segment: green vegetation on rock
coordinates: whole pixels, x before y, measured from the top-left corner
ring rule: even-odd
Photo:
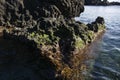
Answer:
[[[92,40],[94,39],[94,32],[92,31],[88,31],[88,35],[91,41]]]
[[[84,42],[80,37],[76,37],[75,46],[77,48],[83,49],[85,47],[85,43]]]
[[[44,45],[47,44],[45,45],[52,43],[49,37],[49,35],[45,34],[41,34],[34,32],[33,32],[29,34],[28,37],[33,40],[39,45],[42,44],[40,45]]]

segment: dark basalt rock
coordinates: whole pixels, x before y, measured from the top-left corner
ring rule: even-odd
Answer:
[[[120,5],[120,2],[110,2],[109,5]]]
[[[26,53],[25,52],[25,57],[29,53],[33,55],[33,56],[28,57],[29,62],[31,60],[35,65],[34,69],[37,68],[37,74],[39,74],[41,80],[83,80],[82,78],[83,74],[81,73],[84,69],[83,68],[83,61],[86,59],[85,56],[83,49],[96,38],[95,34],[100,32],[100,30],[104,30],[104,20],[102,17],[98,17],[95,22],[92,23],[87,26],[83,23],[74,20],[74,17],[79,16],[82,11],[83,13],[84,9],[84,1],[82,0],[0,0],[0,26],[2,26],[6,29],[3,31],[3,35],[4,39],[14,41],[19,44],[23,44],[28,47],[24,49],[31,50],[33,51]],[[36,61],[40,62],[39,64],[35,64],[37,63]],[[22,58],[20,56],[21,60],[22,62]],[[36,54],[40,54],[36,56]],[[25,63],[26,65],[29,63]]]
[[[91,31],[98,32],[101,28],[101,30],[105,28],[105,24],[104,26],[105,22],[103,17],[97,17],[94,23],[93,21],[91,24],[87,24],[89,30],[93,30]]]
[[[34,1],[28,0],[1,0],[0,3],[1,4],[0,7],[1,8],[0,11],[0,20],[1,18],[0,22],[4,22],[6,24],[3,24],[8,26],[12,25],[15,25],[19,23],[21,27],[27,25],[28,23],[28,21],[35,20],[37,20],[41,18],[42,17],[46,18],[50,17],[54,18],[58,18],[62,15],[65,18],[72,18],[76,16],[79,16],[80,13],[84,11],[83,0],[32,0]],[[3,25],[2,23],[1,25]]]
[[[105,24],[105,22],[103,17],[97,17],[95,22],[97,23],[104,24]]]
[[[103,6],[109,5],[109,4],[108,0],[85,0],[85,5],[105,5]]]

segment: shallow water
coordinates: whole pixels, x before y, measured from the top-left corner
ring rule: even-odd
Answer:
[[[99,46],[97,48],[99,49],[97,49],[92,53],[96,54],[96,58],[93,60],[89,61],[89,63],[92,63],[92,68],[91,72],[89,76],[91,76],[92,79],[97,80],[120,80],[120,6],[85,6],[85,12],[80,15],[80,17],[77,17],[76,20],[87,23],[91,23],[90,22],[95,20],[97,16],[101,16],[105,18],[105,20],[107,28],[105,34],[103,36],[102,41],[99,42]]]

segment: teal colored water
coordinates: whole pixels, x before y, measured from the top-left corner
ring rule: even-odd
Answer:
[[[97,55],[95,59],[91,61],[93,67],[89,76],[94,80],[120,80],[120,6],[85,6],[85,12],[80,15],[81,16],[75,19],[78,20],[82,22],[89,23],[92,21],[94,21],[97,16],[101,16],[105,18],[105,20],[107,28],[105,34],[103,36],[102,41],[99,42],[99,46],[97,50],[94,51],[94,54],[98,54]]]

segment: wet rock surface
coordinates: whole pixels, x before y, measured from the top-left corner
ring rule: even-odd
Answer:
[[[19,65],[15,68],[18,68],[14,70],[16,71],[19,69],[20,65],[27,65],[27,67],[30,67],[30,71],[32,69],[40,76],[36,79],[35,79],[27,75],[27,79],[36,80],[38,79],[43,80],[83,80],[83,76],[82,71],[84,71],[85,70],[84,61],[86,58],[84,52],[86,48],[86,45],[90,44],[96,37],[96,34],[99,33],[105,29],[104,20],[102,17],[98,17],[95,22],[86,25],[86,24],[79,22],[74,20],[74,17],[79,16],[82,11],[83,13],[84,9],[84,1],[82,0],[29,0],[1,0],[0,3],[0,26],[4,26],[3,35],[4,40],[9,41],[13,41],[7,44],[16,44],[12,46],[14,47],[5,47],[6,49],[0,50],[3,52],[0,52],[0,57],[4,54],[6,58],[3,57],[2,60],[6,60],[10,62],[5,64],[10,64],[10,67],[13,67],[15,67],[18,63]],[[25,80],[26,78],[25,76],[21,75],[23,73],[19,73],[21,74],[18,74],[17,80]],[[16,75],[13,70],[13,74],[11,78],[12,80],[16,79]],[[5,50],[10,48],[10,52],[13,51],[13,53],[10,53]],[[14,64],[16,65],[12,66],[12,63],[16,63]],[[17,47],[16,46],[17,44],[21,44]],[[7,55],[5,54],[9,54],[9,56]],[[10,57],[10,61],[9,61],[9,57]],[[3,63],[0,64],[4,64],[4,61],[3,62]],[[1,44],[5,44],[5,41],[4,43]],[[12,73],[8,74],[11,75]],[[25,54],[24,52],[25,49]],[[27,69],[29,68],[24,68]]]

